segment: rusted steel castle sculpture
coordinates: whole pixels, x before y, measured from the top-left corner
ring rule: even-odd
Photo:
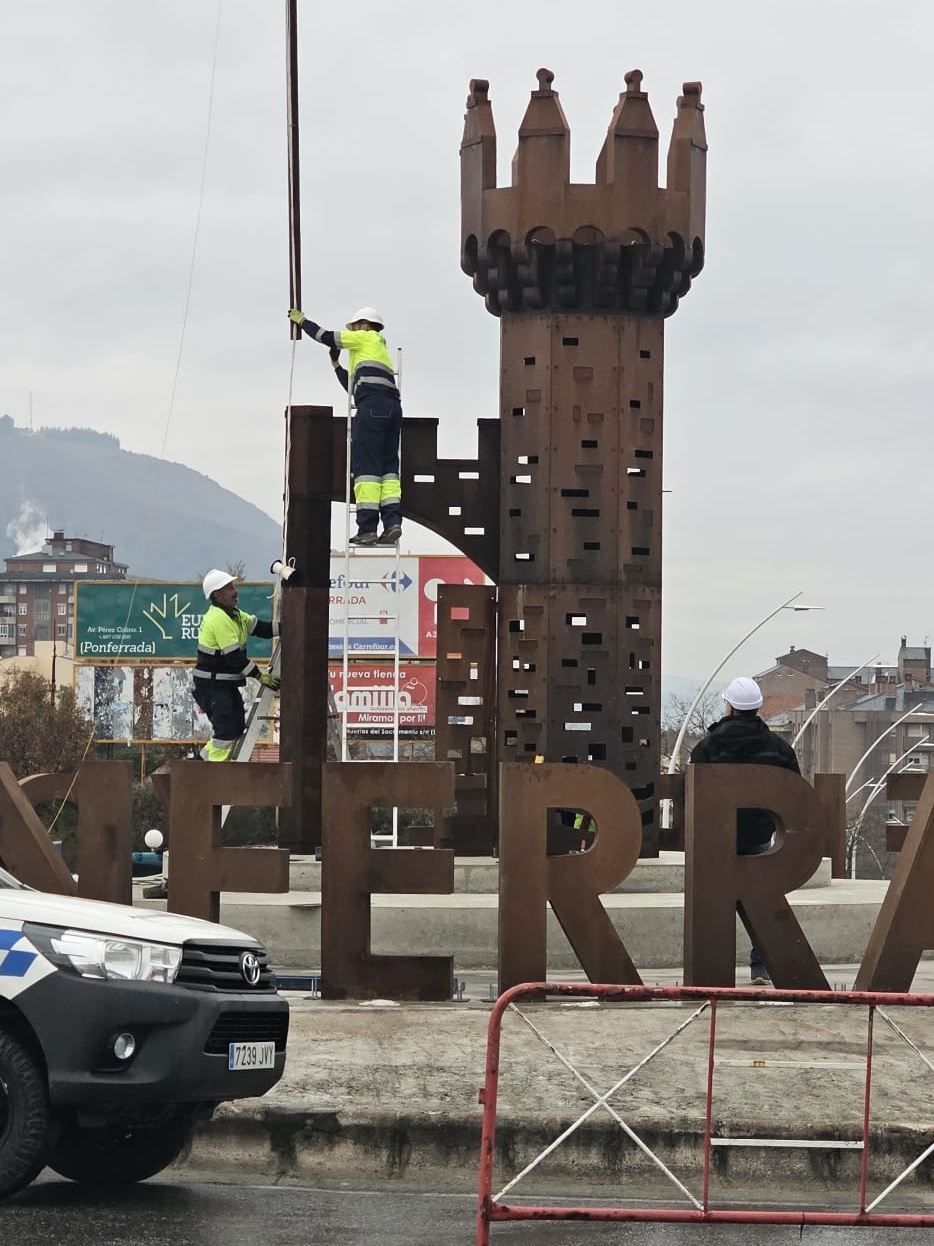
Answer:
[[[542,68],[519,132],[510,188],[496,186],[496,139],[487,81],[471,82],[462,147],[462,267],[501,324],[499,565],[493,575],[499,586],[497,759],[593,762],[611,770],[632,789],[641,807],[646,854],[658,851],[657,780],[659,775],[663,327],[703,265],[706,145],[700,83],[684,83],[668,152],[667,187],[658,186],[658,133],[639,71],[629,72],[597,162],[595,184],[570,183],[570,131],[549,71]]]

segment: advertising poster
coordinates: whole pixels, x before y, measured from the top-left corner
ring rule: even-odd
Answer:
[[[332,556],[329,621],[329,653],[331,657],[342,655],[346,628],[349,655],[390,656],[394,653],[396,621],[398,615],[399,655],[408,658],[435,658],[437,650],[437,602],[439,586],[443,583],[482,585],[486,581],[482,571],[470,560],[460,555],[379,556],[367,554],[346,559],[341,555]]]
[[[329,681],[338,711],[347,713],[347,728],[349,734],[378,738],[391,737],[393,733],[395,697],[395,668],[392,662],[362,662],[355,660],[348,664],[348,687],[344,686],[342,662],[330,662],[329,667]],[[435,663],[424,663],[417,665],[399,665],[399,739],[415,739],[433,735],[435,723]]]

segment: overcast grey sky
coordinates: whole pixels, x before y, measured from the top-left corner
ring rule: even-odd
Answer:
[[[506,182],[517,128],[539,65],[550,66],[572,129],[572,178],[588,182],[627,69],[640,67],[665,147],[682,81],[702,79],[709,146],[707,266],[666,329],[664,674],[704,677],[743,633],[799,588],[825,611],[775,618],[740,651],[723,676],[760,670],[792,642],[854,665],[875,653],[894,661],[901,634],[920,645],[933,629],[927,550],[934,294],[922,264],[934,189],[930,89],[934,4],[828,0],[774,3],[528,0],[335,5],[300,2],[304,308],[331,326],[365,302],[383,309],[391,347],[403,346],[406,413],[442,418],[441,454],[473,455],[476,418],[497,414],[499,328],[459,269],[459,144],[469,78],[489,77],[499,140],[500,183]],[[37,425],[85,425],[117,434],[127,450],[161,455],[188,464],[281,518],[283,422],[289,379],[283,0],[222,0],[207,174],[188,323],[172,418],[168,422],[198,206],[218,8],[217,0],[50,0],[7,4],[0,8],[2,239],[0,243],[0,410]],[[324,351],[304,342],[297,352],[294,401],[340,403]],[[408,528],[413,551],[441,548]]]

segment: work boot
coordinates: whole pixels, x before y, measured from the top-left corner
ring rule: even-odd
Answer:
[[[377,540],[376,544],[383,545],[393,545],[397,544],[402,534],[402,528],[400,524],[395,524],[384,530]]]
[[[375,531],[359,531],[349,538],[349,544],[359,546],[371,546],[377,544],[378,540],[377,535]]]

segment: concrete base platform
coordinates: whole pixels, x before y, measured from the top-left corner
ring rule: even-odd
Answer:
[[[663,893],[682,892],[684,885],[684,852],[661,852],[659,857],[639,860],[631,874],[610,893]],[[480,894],[496,893],[498,889],[499,869],[498,859],[491,857],[464,857],[455,859],[454,876],[454,893]],[[290,865],[290,890],[301,892],[320,892],[322,863],[311,856],[293,856]],[[831,858],[825,858],[805,887],[827,887],[831,881]]]
[[[372,952],[385,955],[453,954],[455,972],[492,968],[497,964],[497,894],[464,891],[449,895],[377,895],[372,898]],[[870,880],[834,880],[827,885],[806,887],[790,895],[791,906],[819,960],[824,963],[860,963],[888,884]],[[319,891],[293,891],[286,894],[223,893],[220,920],[259,938],[269,950],[271,961],[278,968],[315,969],[320,966],[321,897]],[[637,966],[677,967],[683,964],[683,894],[679,891],[615,893],[604,896],[604,905]],[[548,970],[551,975],[580,968],[555,917],[548,912]],[[737,921],[737,964],[747,962],[748,936]],[[166,902],[138,899],[137,904],[163,908]]]

